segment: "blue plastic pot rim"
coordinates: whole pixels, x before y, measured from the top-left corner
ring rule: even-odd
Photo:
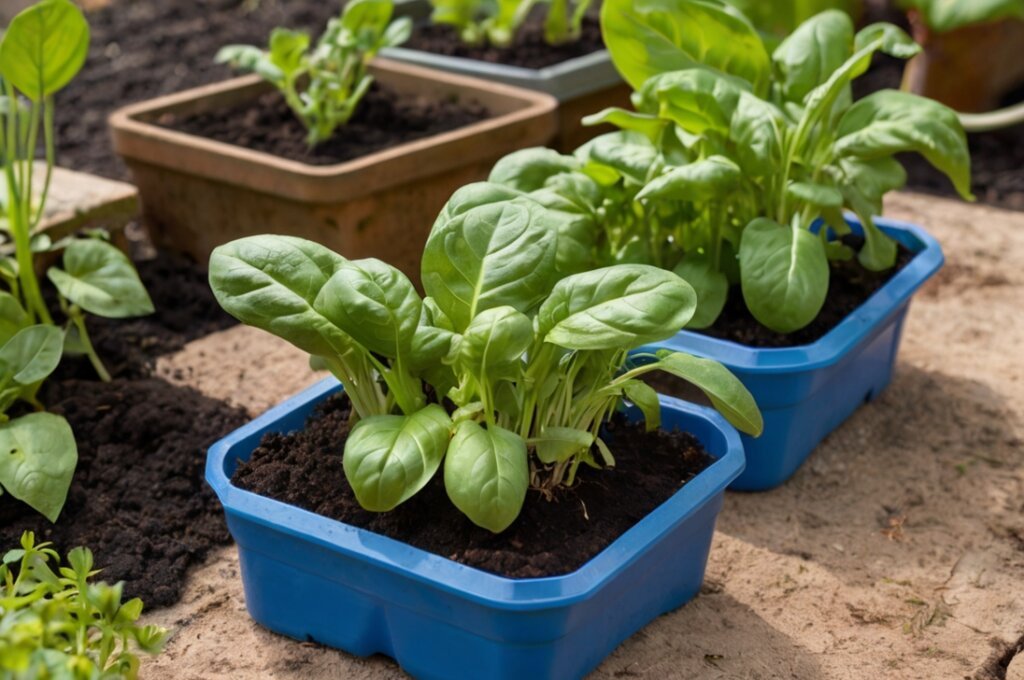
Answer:
[[[231,485],[224,468],[225,459],[233,447],[244,445],[246,438],[259,437],[279,420],[340,390],[340,386],[334,378],[327,378],[273,408],[213,445],[207,458],[206,477],[228,514],[238,515],[273,530],[286,533],[422,583],[489,607],[507,610],[532,610],[565,606],[584,599],[610,581],[665,534],[719,494],[744,470],[745,460],[739,435],[716,411],[670,397],[659,396],[663,407],[708,420],[724,441],[723,452],[716,461],[578,570],[562,576],[528,579],[511,579],[473,568],[403,543]]]
[[[641,348],[636,352],[653,352],[660,349],[684,352],[717,360],[734,369],[740,369],[747,373],[773,373],[796,370],[807,371],[834,364],[875,331],[931,277],[940,269],[945,260],[939,242],[919,226],[906,222],[884,218],[875,218],[878,227],[915,253],[913,259],[865,302],[819,340],[811,344],[781,348],[758,348],[685,330],[670,339]],[[860,223],[848,216],[847,220],[855,229],[860,230]]]

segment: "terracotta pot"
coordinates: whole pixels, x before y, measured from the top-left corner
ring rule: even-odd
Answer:
[[[903,89],[935,99],[958,111],[967,112],[989,111],[998,107],[1002,96],[1024,83],[1024,60],[1021,46],[1024,41],[1024,21],[1010,19],[967,26],[942,33],[932,32],[917,12],[909,14],[915,40],[923,46],[923,51],[908,63],[904,72]]]
[[[142,198],[144,217],[157,244],[186,252],[205,263],[213,247],[239,237],[262,233],[288,234],[311,239],[352,258],[377,257],[384,259],[417,281],[422,248],[436,215],[457,187],[486,178],[495,160],[516,149],[548,143],[554,133],[556,101],[548,95],[379,59],[369,67],[378,82],[401,92],[476,101],[487,107],[493,117],[456,130],[401,145],[336,165],[314,166],[160,127],[153,122],[168,113],[183,115],[228,108],[261,95],[271,87],[256,76],[248,76],[128,106],[113,113],[110,120],[115,148],[131,169]]]

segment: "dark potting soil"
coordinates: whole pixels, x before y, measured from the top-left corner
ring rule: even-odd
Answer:
[[[462,42],[456,30],[450,26],[425,23],[419,24],[408,42],[403,47],[433,53],[532,69],[540,69],[601,50],[604,46],[597,16],[588,16],[583,20],[580,40],[556,46],[549,45],[544,39],[543,13],[534,12],[524,23],[510,46],[497,47],[486,44],[478,46],[467,45]]]
[[[505,532],[497,535],[474,525],[451,504],[439,473],[419,494],[389,513],[369,513],[359,506],[343,473],[342,454],[348,431],[349,400],[342,396],[326,400],[308,421],[304,429],[291,434],[267,434],[248,462],[239,465],[232,482],[240,487],[390,537],[476,568],[515,578],[529,578],[558,575],[574,571],[652,511],[713,461],[693,436],[679,432],[644,433],[643,427],[618,418],[609,425],[607,440],[616,458],[616,468],[599,470],[582,468],[573,487],[558,491],[551,501],[530,490],[520,516]]]
[[[114,0],[108,7],[87,13],[91,31],[90,48],[85,67],[66,88],[56,95],[56,135],[59,165],[118,179],[129,179],[127,168],[113,152],[106,117],[119,106],[230,78],[234,74],[230,67],[213,63],[219,48],[232,42],[265,46],[272,29],[279,26],[308,30],[319,36],[329,18],[338,15],[339,3],[320,0],[262,0],[258,3],[241,0],[190,0],[181,3],[162,0]]]
[[[124,321],[88,317],[91,339],[114,378],[112,383],[100,383],[88,361],[79,358],[63,360],[56,373],[44,384],[40,398],[50,411],[67,417],[77,440],[79,462],[64,510],[55,525],[6,494],[0,497],[0,552],[15,545],[23,530],[32,530],[64,552],[83,544],[93,550],[103,579],[113,582],[124,580],[127,597],[141,597],[148,608],[170,605],[179,599],[186,570],[202,561],[211,547],[230,542],[218,501],[203,480],[206,447],[248,420],[247,414],[188,388],[175,386],[151,376],[155,357],[181,348],[188,341],[236,323],[217,306],[201,268],[183,256],[158,252],[155,257],[135,263],[157,309],[152,316]]]
[[[312,165],[336,164],[404,143],[463,127],[489,117],[487,109],[477,102],[404,95],[375,84],[360,103],[353,118],[344,126],[337,128],[331,139],[310,149],[306,141],[306,130],[291,111],[279,93],[269,92],[257,99],[234,108],[204,113],[185,118],[178,118],[169,114],[157,121],[160,125],[225,143],[241,146]]]
[[[840,323],[914,258],[912,253],[900,244],[896,266],[884,272],[873,272],[865,269],[855,259],[844,262],[830,262],[831,272],[827,296],[821,312],[808,326],[788,334],[778,333],[763,326],[753,317],[747,308],[740,289],[736,285],[730,292],[723,312],[713,326],[700,332],[711,336],[754,347],[787,347],[808,344],[821,338]],[[849,243],[857,250],[860,246],[859,239],[850,238]]]

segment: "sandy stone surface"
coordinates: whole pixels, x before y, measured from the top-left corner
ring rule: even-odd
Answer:
[[[897,195],[889,202],[889,215],[925,224],[944,243],[948,266],[914,301],[893,385],[875,402],[866,406],[824,442],[792,480],[777,490],[758,494],[728,493],[711,555],[704,590],[692,603],[655,621],[627,641],[594,672],[593,678],[907,679],[944,678],[1004,679],[1011,655],[1024,636],[1024,292],[1024,215],[915,195]],[[364,659],[283,638],[259,628],[246,617],[235,548],[227,548],[194,574],[182,604],[150,614],[148,619],[176,630],[165,654],[144,667],[142,676],[156,680],[387,678],[405,677],[393,662],[383,658]],[[237,328],[199,341],[161,366],[164,373],[257,412],[311,382],[305,357],[260,333]],[[1020,656],[1010,665],[1009,678],[1024,677]]]

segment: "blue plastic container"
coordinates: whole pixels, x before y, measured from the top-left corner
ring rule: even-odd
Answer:
[[[209,451],[206,476],[224,506],[230,530],[238,545],[247,606],[252,617],[265,627],[299,640],[313,640],[363,657],[378,653],[392,657],[414,677],[476,680],[569,679],[583,676],[633,633],[659,615],[679,607],[697,594],[702,581],[715,523],[727,485],[743,470],[744,458],[738,434],[714,411],[663,396],[663,425],[692,432],[718,460],[579,570],[560,577],[514,580],[477,570],[397,541],[232,486],[229,481],[238,461],[247,459],[265,433],[299,430],[317,403],[341,388],[330,378],[278,406],[215,444]]]
[[[877,397],[890,383],[899,347],[904,322],[913,293],[942,266],[944,259],[938,242],[917,225],[881,218],[875,224],[917,255],[878,291],[825,336],[812,344],[787,348],[758,349],[684,330],[668,341],[638,351],[666,348],[714,359],[729,367],[752,392],[764,416],[764,431],[759,439],[741,435],[747,460],[746,470],[732,483],[731,489],[753,491],[770,489],[785,482],[827,435],[845,421],[860,405]],[[857,220],[847,219],[855,232],[862,232]]]

